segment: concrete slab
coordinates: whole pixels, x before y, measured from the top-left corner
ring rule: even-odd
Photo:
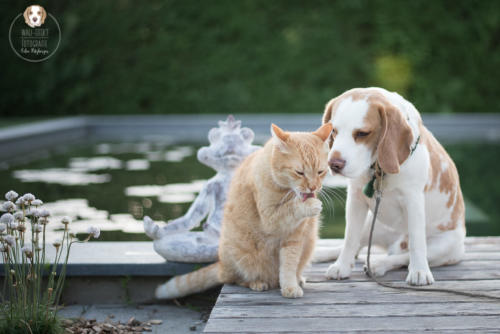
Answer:
[[[162,320],[162,324],[152,326],[153,332],[158,334],[171,333],[181,334],[188,333],[202,333],[206,323],[202,319],[202,313],[188,308],[171,305],[130,306],[121,304],[115,305],[80,305],[67,306],[60,311],[59,316],[66,318],[76,318],[83,317],[87,319],[95,319],[100,322],[112,317],[111,321],[126,323],[131,317],[135,317],[138,321],[145,321],[157,319]]]
[[[168,262],[154,251],[152,242],[91,242],[80,244],[73,244],[71,250],[67,268],[67,277],[78,276],[159,276],[164,277],[182,274],[192,271],[201,266],[203,264]],[[47,253],[48,261],[52,263],[56,250],[52,247],[47,247]],[[3,271],[0,271],[0,276],[4,275]]]

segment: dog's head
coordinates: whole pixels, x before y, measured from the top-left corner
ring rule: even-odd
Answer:
[[[330,146],[329,159],[329,166],[332,173],[337,173],[353,179],[365,174],[376,160],[385,173],[398,173],[400,165],[408,158],[413,140],[413,135],[410,127],[397,107],[390,103],[388,99],[381,93],[373,89],[364,89],[356,88],[348,91],[338,97],[331,100],[326,105],[323,117],[323,123],[332,122],[333,128],[329,141]]]
[[[33,28],[41,26],[45,21],[47,14],[45,10],[42,6],[36,5],[31,5],[26,8],[23,15],[25,19],[26,24]]]

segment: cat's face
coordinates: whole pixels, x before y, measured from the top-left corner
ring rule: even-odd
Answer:
[[[310,133],[286,132],[274,125],[272,126],[273,144],[273,149],[271,165],[271,171],[273,179],[279,186],[292,190],[303,201],[310,197],[316,197],[316,193],[321,189],[322,181],[326,175],[328,170],[328,157],[329,147],[326,141],[330,135],[331,129],[330,123],[327,123],[314,132]]]

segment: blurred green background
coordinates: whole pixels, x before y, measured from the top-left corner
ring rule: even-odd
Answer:
[[[58,19],[62,30],[62,44],[54,56],[42,63],[29,63],[17,58],[6,42],[9,26],[14,17],[34,1],[1,1],[1,29],[3,44],[1,49],[2,71],[0,102],[0,116],[18,117],[31,116],[90,114],[228,113],[296,113],[321,112],[326,101],[349,88],[374,85],[397,91],[414,103],[421,112],[496,112],[498,108],[499,85],[494,82],[500,77],[500,1],[492,0],[417,1],[363,0],[328,1],[258,0],[201,1],[153,0],[143,2],[129,0],[37,1]]]

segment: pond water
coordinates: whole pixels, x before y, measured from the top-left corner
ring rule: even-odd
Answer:
[[[31,192],[44,201],[46,207],[53,215],[49,239],[55,239],[61,232],[60,217],[69,216],[75,221],[71,224],[71,231],[82,234],[90,224],[101,228],[101,241],[150,240],[143,232],[142,217],[147,214],[157,221],[167,221],[184,214],[207,179],[215,175],[214,171],[198,162],[195,155],[199,146],[176,145],[160,142],[143,142],[139,143],[103,143],[82,147],[75,147],[65,153],[51,154],[40,160],[0,171],[0,192],[4,193],[13,188],[20,194]],[[500,235],[500,211],[497,203],[500,199],[500,186],[495,167],[499,161],[498,145],[488,144],[449,145],[448,150],[457,163],[466,200],[468,235]],[[323,226],[320,235],[325,238],[342,237],[344,232],[345,179],[331,176],[325,182],[326,190],[324,198]]]

